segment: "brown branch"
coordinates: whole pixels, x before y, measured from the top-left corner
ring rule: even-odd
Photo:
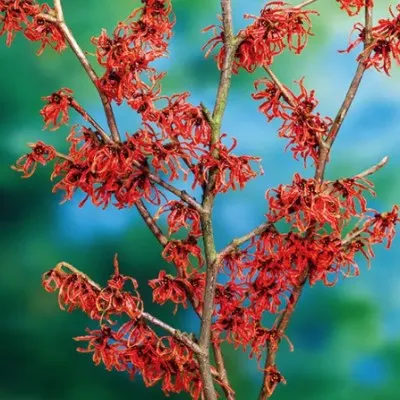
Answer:
[[[228,400],[235,400],[234,393],[229,384],[222,354],[221,350],[218,345],[213,345],[213,348],[218,374],[216,375],[217,381],[220,381],[220,384],[223,390],[226,395]],[[136,207],[147,225],[163,248],[168,244],[168,238],[164,235],[147,209],[143,201],[139,200],[136,204]],[[194,310],[201,319],[201,316],[197,310],[194,303],[194,299],[185,287],[185,291]],[[201,355],[200,347],[196,344],[197,348],[198,349],[194,350],[196,354]],[[186,340],[185,334],[181,337]],[[169,332],[175,336],[176,334],[172,332]]]
[[[269,223],[264,223],[260,225],[245,235],[239,238],[233,239],[229,245],[219,252],[216,263],[219,264],[225,256],[229,254],[246,242],[259,235],[265,231],[271,228],[276,229],[272,223],[268,222]]]
[[[382,168],[386,165],[389,159],[388,156],[385,156],[380,162],[364,171],[354,176],[353,175],[353,179],[362,178],[364,178],[373,174]]]
[[[214,374],[216,378],[220,383],[223,390],[226,395],[228,400],[235,400],[234,393],[229,384],[222,354],[219,346],[213,345],[213,347],[218,374]],[[135,205],[143,219],[162,247],[165,247],[168,243],[168,239],[162,232],[149,212],[142,200],[139,200]],[[152,322],[168,331],[175,336],[181,335],[183,342],[195,352],[195,354],[201,354],[200,347],[196,344],[196,348],[193,348],[193,343],[190,341],[186,344],[187,339],[186,335],[179,332],[177,333],[170,330],[174,328],[166,328],[164,323],[158,320],[154,317],[150,316]],[[184,287],[185,291],[194,310],[201,319],[201,316],[195,307],[194,300],[190,292]],[[142,313],[142,316],[150,320],[150,319],[146,313]]]
[[[154,219],[150,214],[148,210],[142,200],[138,200],[135,205],[138,211],[142,217],[146,224],[154,235],[163,248],[164,247],[168,244],[168,238],[163,234],[161,230],[156,223]]]
[[[235,393],[231,387],[229,381],[226,369],[224,364],[224,360],[220,344],[213,341],[212,344],[213,352],[217,370],[218,372],[218,377],[221,381],[221,386],[226,396],[227,400],[235,400]]]
[[[172,327],[166,323],[146,312],[141,312],[140,316],[155,325],[163,329],[180,341],[197,354],[201,353],[201,350],[196,341],[191,339],[195,335],[183,332]],[[65,273],[62,269],[64,267],[71,271],[74,274],[81,277],[87,281],[92,287],[99,291],[102,290],[101,286],[94,281],[86,274],[76,268],[70,264],[65,262],[59,262],[54,268],[54,270],[58,270]]]
[[[315,177],[316,180],[322,182],[324,174],[329,158],[329,154],[341,127],[357,93],[367,67],[365,61],[374,48],[368,47],[371,40],[372,18],[372,11],[373,7],[370,5],[365,5],[365,30],[364,51],[363,55],[359,61],[357,69],[343,102],[328,134],[326,141],[326,146],[321,148],[319,160]]]
[[[73,99],[70,104],[73,109],[77,112],[96,129],[99,134],[102,138],[105,143],[109,143],[112,141],[111,139],[104,130],[84,108],[78,103],[77,103],[75,99]]]
[[[266,400],[271,397],[275,389],[276,385],[271,385],[271,378],[270,371],[275,366],[275,362],[280,341],[285,333],[308,278],[309,270],[309,266],[302,274],[297,285],[293,289],[287,306],[283,312],[275,322],[273,328],[278,332],[279,341],[277,344],[269,341],[267,345],[267,357],[264,370],[264,374],[263,385],[259,396],[259,400]],[[332,146],[337,136],[341,126],[354,99],[366,69],[364,61],[369,54],[367,51],[360,61],[354,77],[341,107],[329,132],[325,145],[320,146],[320,150],[319,159],[316,166],[315,177],[317,182],[322,183],[326,166],[329,160],[329,154]],[[365,6],[366,30],[364,48],[367,48],[370,40],[370,34],[372,23],[372,7],[369,3]]]
[[[158,176],[152,173],[149,173],[148,176],[150,180],[157,184],[178,197],[198,211],[201,214],[205,212],[205,211],[201,204],[200,204],[184,190],[181,190],[171,185],[167,182],[163,180]],[[139,163],[135,163],[136,166],[141,167]]]
[[[102,93],[97,84],[98,78],[96,73],[83,52],[65,21],[61,4],[61,0],[54,0],[54,5],[56,12],[56,21],[54,21],[54,17],[50,16],[43,17],[48,21],[55,23],[63,34],[65,39],[68,43],[96,88],[100,97],[102,103],[113,140],[116,142],[120,142],[120,137],[113,110],[110,102],[106,95]]]
[[[279,340],[278,344],[272,341],[267,341],[267,358],[265,363],[263,383],[259,396],[259,400],[265,400],[270,398],[274,392],[275,386],[271,387],[270,380],[271,382],[270,372],[270,368],[275,366],[276,362],[275,362],[281,339],[284,335],[302,293],[302,290],[307,280],[308,273],[308,269],[306,269],[300,278],[299,284],[293,288],[287,307],[281,315],[275,322],[272,329],[276,331],[278,335]]]
[[[269,67],[265,66],[264,65],[264,70],[268,73],[271,79],[278,88],[282,93],[283,97],[288,104],[293,107],[296,105],[295,100],[294,100],[292,95],[291,94],[287,89],[280,81],[278,78],[272,71]]]
[[[292,7],[295,9],[300,9],[309,5],[317,1],[318,0],[307,0],[295,6]]]
[[[189,334],[176,329],[148,313],[142,311],[141,316],[142,317],[153,324],[165,330],[184,344],[189,348],[196,354],[200,354],[201,350],[197,343],[190,338],[195,335]]]

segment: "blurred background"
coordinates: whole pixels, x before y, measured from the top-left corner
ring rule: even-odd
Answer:
[[[0,379],[0,398],[6,400],[60,400],[142,398],[155,400],[165,398],[159,388],[145,389],[139,377],[132,383],[125,374],[111,373],[93,365],[90,356],[76,353],[73,337],[83,334],[90,321],[79,313],[69,314],[59,311],[55,296],[44,292],[40,282],[41,274],[63,259],[103,283],[112,272],[112,256],[118,251],[122,271],[138,278],[147,310],[179,327],[196,330],[197,323],[190,312],[171,315],[172,307],[158,307],[152,304],[147,282],[158,274],[160,268],[169,268],[159,254],[159,247],[134,210],[97,209],[89,203],[78,209],[79,196],[72,202],[60,205],[60,197],[51,193],[50,168],[40,168],[32,179],[22,180],[9,166],[27,150],[26,143],[41,140],[54,144],[62,144],[68,128],[53,132],[44,131],[39,111],[43,104],[41,98],[64,86],[73,89],[79,102],[103,123],[102,111],[94,89],[69,50],[60,56],[48,50],[39,58],[35,56],[36,47],[18,35],[11,49],[6,49],[3,37],[0,45],[1,124],[0,169],[1,235],[0,302],[4,308],[0,321],[1,364]],[[320,284],[306,290],[289,328],[289,335],[295,347],[292,354],[284,342],[277,361],[289,384],[278,388],[274,400],[343,400],[394,400],[400,398],[400,245],[398,237],[390,251],[378,246],[371,271],[361,259],[361,277],[341,281],[336,287],[327,289]],[[395,67],[391,78],[371,70],[367,74],[337,141],[327,172],[327,179],[353,175],[375,164],[387,154],[390,158],[390,164],[373,177],[378,195],[370,205],[382,211],[390,209],[400,198],[400,74]],[[296,170],[311,176],[312,168],[304,173],[302,163],[293,161],[290,153],[284,153],[285,142],[276,136],[277,123],[267,125],[251,96],[254,80],[263,74],[234,76],[231,95],[223,130],[239,140],[237,153],[261,156],[265,175],[251,182],[244,191],[221,195],[216,205],[215,221],[217,246],[220,250],[234,236],[246,233],[262,220],[266,209],[264,190],[280,183],[289,183]],[[351,26],[361,18],[348,18],[333,0],[319,0],[315,6],[322,14],[313,18],[315,35],[301,56],[285,55],[278,57],[273,69],[287,85],[304,76],[306,88],[316,88],[320,114],[334,116],[355,70],[355,54],[341,55],[336,50],[346,48]],[[173,0],[177,21],[169,58],[157,64],[169,73],[164,82],[164,93],[191,91],[193,104],[203,101],[211,108],[218,81],[218,74],[212,60],[205,60],[200,49],[209,36],[199,33],[203,27],[217,22],[218,0]],[[91,52],[90,39],[104,27],[111,31],[118,21],[126,17],[139,1],[76,0],[65,2],[65,17],[83,48]],[[256,398],[262,379],[255,362],[240,352],[234,352],[228,347],[226,353],[228,367],[238,400]],[[245,13],[258,13],[263,4],[260,0],[232,0],[236,30],[245,25],[241,17]],[[135,132],[138,120],[124,107],[116,111],[122,131]],[[387,15],[389,1],[378,0],[377,17]],[[188,398],[182,394],[171,398]]]

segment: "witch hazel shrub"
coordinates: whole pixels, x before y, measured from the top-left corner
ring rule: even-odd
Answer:
[[[43,288],[50,292],[57,292],[60,308],[70,312],[78,308],[99,326],[74,339],[80,342],[78,351],[91,354],[94,363],[141,378],[147,386],[160,385],[165,394],[187,392],[194,399],[214,400],[221,396],[234,400],[235,392],[225,367],[221,344],[226,342],[256,358],[263,377],[259,400],[270,399],[279,384],[287,382],[275,361],[282,338],[288,340],[286,330],[304,287],[320,282],[333,287],[339,278],[360,274],[356,259],[360,254],[369,262],[374,255],[373,246],[381,242],[390,248],[399,218],[397,204],[390,210],[375,210],[368,207],[366,195],[375,195],[370,176],[386,164],[387,158],[357,175],[327,181],[324,176],[332,148],[366,70],[370,68],[389,75],[392,68],[400,62],[400,5],[391,6],[385,19],[373,20],[373,0],[336,0],[337,6],[356,22],[347,48],[341,50],[354,58],[357,68],[341,106],[335,117],[320,115],[315,89],[307,88],[304,78],[296,77],[297,90],[291,91],[272,70],[275,58],[285,51],[300,55],[312,33],[312,21],[320,15],[312,9],[313,0],[294,5],[271,0],[255,15],[243,15],[248,25],[237,32],[233,30],[231,0],[221,0],[221,13],[216,23],[203,29],[209,35],[203,48],[206,56],[214,57],[220,76],[214,105],[191,104],[190,93],[163,94],[162,83],[165,73],[154,68],[154,61],[166,56],[175,21],[171,0],[146,0],[110,33],[103,29],[92,41],[91,57],[79,46],[64,17],[61,0],[48,4],[30,0],[0,0],[0,31],[9,47],[18,33],[39,44],[38,56],[48,48],[57,52],[72,51],[97,90],[108,125],[103,127],[88,113],[70,88],[63,88],[43,98],[45,104],[40,113],[47,129],[54,130],[68,123],[71,113],[79,113],[83,123],[72,126],[66,140],[70,148],[65,154],[42,141],[29,144],[30,151],[19,158],[13,168],[27,178],[34,174],[39,165],[52,164],[53,192],[62,191],[65,201],[71,200],[77,191],[86,194],[79,207],[90,201],[98,207],[135,208],[160,244],[163,258],[171,265],[168,271],[162,270],[149,282],[156,304],[174,303],[176,309],[192,307],[201,322],[199,333],[184,332],[147,313],[135,278],[121,273],[116,256],[110,280],[102,285],[68,263],[62,261],[43,275]],[[296,172],[292,182],[266,190],[265,222],[242,237],[235,238],[223,249],[215,249],[213,228],[213,206],[216,196],[231,190],[240,190],[252,179],[263,173],[258,156],[236,154],[236,140],[221,130],[231,81],[241,69],[250,73],[260,69],[265,71],[265,77],[254,82],[253,103],[268,121],[278,119],[281,124],[277,132],[294,158],[314,169],[314,177],[308,179]],[[120,132],[113,109],[123,104],[129,106],[142,122],[131,132]],[[201,202],[178,186],[186,179],[192,182],[192,190],[202,191]],[[262,321],[266,313],[277,316],[272,326],[265,326]],[[165,215],[168,229],[164,232],[157,223],[160,215]],[[150,214],[149,205],[159,207],[155,215]]]

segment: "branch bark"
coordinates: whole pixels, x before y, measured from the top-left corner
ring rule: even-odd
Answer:
[[[204,212],[201,216],[201,223],[202,227],[205,256],[207,268],[206,275],[206,287],[204,296],[199,344],[203,352],[203,356],[199,360],[199,365],[204,387],[205,400],[217,400],[211,372],[210,351],[212,316],[214,307],[214,300],[217,281],[218,267],[218,263],[216,263],[217,254],[215,246],[212,219],[212,213],[214,198],[213,190],[215,181],[216,170],[212,170],[209,174],[207,184],[204,191],[202,204]],[[218,157],[218,152],[214,146],[219,140],[221,133],[222,120],[225,112],[228,95],[231,82],[233,61],[239,40],[234,37],[232,19],[232,9],[230,0],[221,0],[222,20],[224,35],[225,57],[221,71],[219,84],[215,103],[212,115],[206,115],[210,119],[211,131],[210,147],[213,157]]]
[[[56,13],[56,20],[51,16],[45,17],[45,19],[56,24],[63,34],[65,39],[68,43],[96,88],[100,97],[104,110],[112,137],[115,142],[120,142],[120,136],[111,104],[106,95],[105,96],[97,86],[98,77],[96,73],[70,30],[65,21],[62,7],[61,0],[54,0],[54,6]]]

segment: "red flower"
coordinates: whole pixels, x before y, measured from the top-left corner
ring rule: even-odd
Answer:
[[[266,394],[267,393],[269,397],[275,390],[278,384],[281,383],[286,384],[286,380],[278,370],[275,365],[271,365],[267,367],[266,372],[266,380],[264,389],[266,390]]]
[[[215,338],[218,338],[218,341],[226,341],[234,345],[236,348],[241,346],[245,349],[248,344],[252,341],[255,336],[256,328],[256,323],[249,309],[242,307],[237,307],[233,309],[230,306],[225,308],[221,308],[218,312],[216,321],[213,323],[212,330],[215,334]]]
[[[340,3],[340,8],[344,10],[348,13],[349,16],[353,16],[358,14],[365,6],[366,4],[366,0],[335,0]],[[372,0],[367,0],[372,8],[373,4]]]
[[[74,337],[74,340],[79,341],[87,341],[88,343],[87,348],[77,348],[77,351],[83,353],[93,353],[92,359],[95,365],[103,363],[107,370],[110,371],[114,368],[120,371],[126,369],[121,364],[120,359],[119,361],[120,344],[116,339],[115,333],[107,326],[102,326],[100,330],[86,330],[90,335]]]
[[[395,229],[397,222],[400,222],[399,213],[399,206],[395,205],[391,211],[382,213],[376,213],[373,217],[369,218],[365,224],[366,227],[368,227],[368,232],[371,236],[370,241],[372,243],[382,243],[385,238],[387,242],[386,249],[390,248],[395,234]]]
[[[185,276],[188,271],[190,266],[194,266],[191,260],[191,256],[195,257],[197,261],[197,266],[200,267],[203,265],[204,261],[202,255],[201,249],[197,244],[197,238],[190,236],[184,240],[172,240],[168,242],[162,253],[162,255],[166,261],[173,263],[181,272]]]
[[[288,4],[280,1],[273,1],[266,4],[261,11],[260,16],[257,16],[245,14],[245,18],[255,20],[252,24],[238,33],[238,37],[241,37],[241,42],[236,52],[234,61],[233,72],[237,73],[240,66],[249,72],[253,72],[258,67],[271,65],[275,56],[280,55],[286,47],[297,55],[305,48],[309,35],[312,35],[310,15],[318,13],[314,11],[301,9],[292,7]],[[203,32],[213,30],[214,36],[203,46],[203,50],[209,47],[205,54],[206,58],[216,47],[221,46],[215,58],[219,69],[223,68],[222,67],[226,52],[224,42],[224,33],[222,27],[218,27],[218,32],[215,25],[204,28]]]
[[[167,301],[171,301],[176,304],[174,312],[176,312],[179,304],[182,304],[184,308],[187,308],[187,296],[183,282],[183,280],[179,278],[175,278],[170,275],[168,275],[163,270],[159,272],[158,278],[149,281],[149,285],[153,290],[153,301],[157,303],[162,305],[166,303]]]
[[[33,17],[40,12],[40,6],[35,0],[0,0],[0,36],[6,33],[6,45],[10,46],[17,31],[23,31],[30,22],[30,17]]]
[[[35,16],[32,21],[28,24],[26,29],[24,30],[24,34],[28,40],[33,41],[38,41],[42,43],[36,55],[41,55],[47,46],[49,46],[58,52],[61,52],[66,49],[67,45],[63,34],[58,27],[54,23],[47,21],[43,19],[39,16]],[[45,4],[40,7],[40,14],[48,14],[52,9],[47,5]]]
[[[284,98],[281,92],[271,80],[267,79],[256,81],[255,86],[257,90],[261,82],[267,88],[252,95],[255,100],[265,100],[258,109],[266,115],[269,121],[274,118],[279,117],[283,119],[283,123],[279,131],[279,136],[289,139],[289,143],[286,147],[293,151],[295,160],[299,154],[306,161],[309,156],[315,161],[318,161],[320,143],[325,140],[332,122],[331,118],[327,117],[321,117],[319,113],[315,113],[314,111],[318,104],[314,90],[308,92],[303,84],[303,79],[297,82],[301,93],[297,96],[286,87],[284,88],[290,97],[290,100]]]
[[[228,149],[221,141],[226,135],[221,136],[220,141],[216,143],[210,151],[200,157],[199,162],[194,168],[195,180],[192,186],[194,188],[198,185],[204,185],[208,180],[208,173],[212,170],[216,172],[215,181],[215,185],[213,189],[213,193],[224,193],[231,189],[235,190],[237,183],[242,190],[246,183],[257,175],[253,170],[250,164],[251,161],[259,162],[261,158],[249,156],[237,156],[230,154],[238,142],[233,138],[233,145]],[[213,155],[214,150],[218,151],[218,160]],[[261,175],[263,171],[260,165]]]
[[[268,79],[264,78],[255,81],[254,86],[258,92],[251,95],[254,100],[259,100],[264,101],[259,107],[259,111],[266,115],[266,116],[270,122],[273,118],[282,117],[284,111],[284,107],[282,101],[282,93],[272,81]],[[264,84],[266,88],[259,92],[259,87]]]
[[[400,4],[395,8],[398,12],[396,16],[391,7],[389,10],[392,19],[380,19],[377,25],[372,28],[371,33],[372,39],[370,43],[358,57],[357,61],[361,61],[365,64],[367,68],[373,67],[379,71],[383,71],[389,76],[393,60],[395,60],[398,65],[400,65]],[[355,24],[352,32],[359,32],[356,38],[350,41],[348,48],[342,52],[349,52],[359,44],[364,42],[365,36],[365,27],[360,23]]]
[[[61,125],[68,123],[69,119],[68,111],[71,104],[73,91],[67,88],[63,88],[56,92],[55,92],[49,96],[42,98],[49,103],[42,108],[40,113],[44,119],[45,125],[45,129],[53,124],[52,130],[58,129]]]
[[[189,229],[189,235],[194,237],[198,237],[202,235],[200,224],[200,216],[197,210],[185,205],[183,202],[174,200],[167,203],[160,208],[154,218],[158,219],[160,215],[166,212],[170,212],[168,214],[167,221],[169,229],[169,235],[178,232],[182,228]]]
[[[56,158],[57,154],[55,148],[40,141],[35,144],[31,144],[30,146],[32,149],[31,153],[28,153],[19,158],[16,162],[15,166],[11,167],[15,170],[23,173],[23,178],[27,178],[33,175],[37,167],[38,163],[45,165],[50,161]]]
[[[62,263],[62,264],[44,274],[42,278],[42,283],[46,291],[51,292],[59,291],[58,298],[60,309],[70,312],[76,309],[80,309],[83,311],[92,319],[100,320],[102,318],[102,314],[97,308],[96,304],[97,298],[100,292],[99,288],[95,286],[84,276],[71,271],[70,266]]]

